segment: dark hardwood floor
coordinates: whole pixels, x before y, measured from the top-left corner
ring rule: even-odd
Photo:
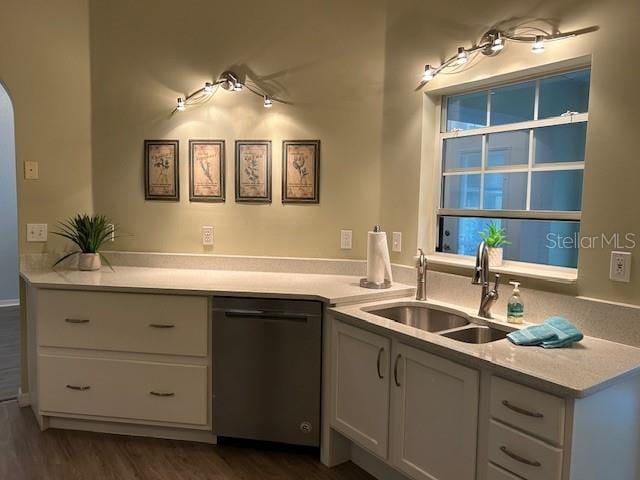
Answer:
[[[186,442],[59,430],[40,431],[30,408],[20,409],[15,401],[0,402],[0,479],[5,480],[180,480],[341,480],[372,480],[373,478],[353,464],[348,463],[332,469],[322,466],[315,455],[305,453],[244,448],[236,446],[217,446]]]
[[[15,398],[18,388],[20,380],[20,363],[19,315],[19,307],[2,307],[0,310],[0,401],[9,398]]]

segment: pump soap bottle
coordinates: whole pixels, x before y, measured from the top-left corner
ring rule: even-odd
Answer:
[[[524,308],[524,303],[520,295],[519,282],[511,281],[510,284],[515,286],[514,287],[512,294],[508,301],[507,308],[507,322],[514,324],[523,324]]]

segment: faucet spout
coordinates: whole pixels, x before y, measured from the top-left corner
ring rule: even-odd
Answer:
[[[420,248],[418,248],[419,254],[416,261],[417,277],[416,300],[426,300],[426,286],[427,264],[426,257],[424,254],[423,250]]]
[[[484,318],[492,318],[491,313],[491,309],[493,305],[499,298],[498,290],[499,286],[499,274],[495,274],[495,283],[494,287],[490,289],[489,280],[490,276],[488,248],[485,242],[482,240],[478,246],[476,257],[476,264],[472,279],[472,284],[482,286],[480,305],[478,315]]]

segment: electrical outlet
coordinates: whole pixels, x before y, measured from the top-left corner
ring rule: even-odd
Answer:
[[[32,161],[25,161],[24,166],[24,178],[29,180],[34,179],[39,179],[39,173],[38,162]]]
[[[352,230],[341,230],[340,243],[340,248],[343,249],[352,249]]]
[[[27,224],[27,242],[47,242],[47,223],[43,224]]]
[[[111,230],[110,231],[109,241],[114,242],[115,240],[115,228],[114,224],[107,224],[107,228]]]
[[[622,282],[630,282],[631,256],[631,252],[612,251],[611,255],[610,272],[609,276],[610,280]]]
[[[212,226],[203,226],[202,229],[202,245],[205,246],[213,246],[214,244],[214,227]]]
[[[395,252],[401,252],[402,250],[402,233],[400,232],[393,232],[392,235],[392,251]]]

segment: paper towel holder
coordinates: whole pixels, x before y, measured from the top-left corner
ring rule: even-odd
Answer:
[[[366,277],[360,279],[360,287],[364,288],[375,289],[389,289],[392,285],[390,280],[385,278],[383,282],[375,282],[369,281]],[[374,225],[373,232],[380,232],[381,230],[380,225]]]

